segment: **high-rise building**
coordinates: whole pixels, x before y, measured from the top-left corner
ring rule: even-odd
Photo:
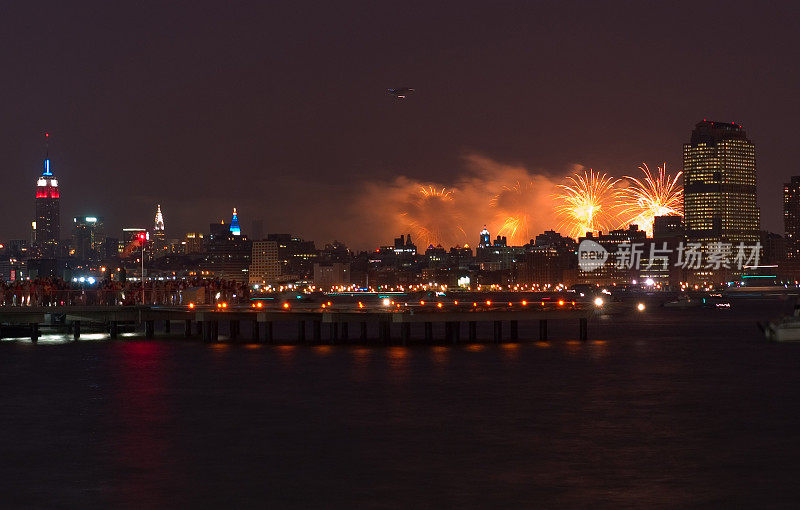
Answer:
[[[187,233],[185,237],[184,246],[184,253],[188,254],[193,253],[202,253],[205,249],[205,242],[204,237],[202,233]]]
[[[73,217],[73,248],[75,251],[75,257],[80,261],[88,261],[98,259],[104,256],[103,246],[106,238],[105,238],[102,218],[93,216]]]
[[[491,246],[491,238],[490,233],[485,225],[480,233],[480,237],[478,247],[487,247]]]
[[[345,286],[349,285],[351,281],[350,272],[350,265],[346,263],[334,262],[330,263],[314,263],[313,268],[313,272],[314,284],[321,289],[327,289],[338,286]]]
[[[275,283],[281,275],[281,262],[279,258],[278,241],[253,241],[252,248],[251,262],[249,274],[249,284],[268,284]]]
[[[784,213],[785,247],[787,260],[794,261],[800,260],[800,176],[793,176],[788,183],[784,184],[783,215]]]
[[[686,235],[689,240],[704,243],[718,241],[737,243],[755,244],[759,239],[760,219],[756,199],[756,169],[755,148],[740,125],[733,123],[724,123],[705,120],[697,124],[691,135],[690,142],[684,145],[683,160],[684,194],[684,208]]]
[[[127,228],[123,228],[122,238],[119,242],[119,252],[122,257],[125,258],[135,253],[140,250],[140,245],[139,236],[143,234],[149,240],[149,234],[145,228],[129,227]]]
[[[153,253],[153,257],[156,258],[167,254],[171,252],[171,248],[169,243],[166,238],[165,228],[163,215],[159,204],[158,203],[156,213],[154,219],[154,225],[152,237],[151,249]]]
[[[665,216],[655,216],[653,223],[653,238],[683,238],[685,233],[683,217],[676,215],[669,215]]]
[[[207,253],[205,259],[206,263],[205,267],[217,278],[234,280],[247,283],[252,253],[252,243],[246,236],[230,233],[227,237],[212,236],[206,244]]]
[[[57,249],[60,238],[60,195],[57,180],[50,169],[49,151],[44,160],[44,171],[37,180],[37,188],[35,200],[35,217],[32,224],[33,232],[33,241],[44,257],[54,257],[57,253]],[[50,136],[45,134],[46,139]]]
[[[305,241],[298,236],[290,234],[268,234],[265,240],[274,241],[277,243],[282,276],[292,275],[298,278],[304,278],[308,276],[313,276],[313,263],[318,259],[318,252],[313,241]]]
[[[234,208],[229,230],[231,235],[237,236],[241,236],[241,230],[239,224],[237,212],[236,208]]]
[[[154,220],[154,224],[153,235],[156,237],[164,237],[165,228],[164,223],[163,215],[159,203],[157,209]]]

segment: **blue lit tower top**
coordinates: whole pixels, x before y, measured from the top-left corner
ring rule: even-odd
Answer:
[[[241,230],[239,224],[236,207],[233,210],[233,214],[229,230],[232,235],[237,236],[241,236]]]
[[[484,227],[480,233],[480,239],[479,246],[483,247],[492,245],[491,244],[490,233],[486,227],[485,225]]]

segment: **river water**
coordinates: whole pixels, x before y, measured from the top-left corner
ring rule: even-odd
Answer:
[[[551,325],[549,342],[404,347],[216,345],[174,339],[67,342],[48,338],[36,345],[20,340],[0,341],[0,506],[15,508],[424,508],[725,507],[754,508],[797,507],[800,485],[800,344],[774,344],[763,341],[754,321],[779,315],[786,302],[735,302],[732,310],[651,310],[623,317],[601,318],[590,325],[590,341],[577,342],[577,324]],[[533,338],[536,325],[521,325],[522,339]]]

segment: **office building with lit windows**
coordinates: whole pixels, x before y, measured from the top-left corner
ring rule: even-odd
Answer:
[[[277,282],[281,274],[281,263],[279,256],[278,242],[274,241],[253,241],[252,248],[251,262],[249,274],[249,284],[271,284]]]
[[[105,239],[103,224],[103,218],[94,216],[73,217],[73,223],[72,246],[75,252],[74,255],[78,260],[83,262],[102,258]]]
[[[718,241],[734,243],[755,244],[759,239],[760,221],[756,198],[757,194],[755,148],[740,125],[705,120],[697,124],[691,135],[690,142],[684,145],[683,158],[684,200],[684,221],[687,239],[696,242],[708,243]]]
[[[784,225],[785,235],[785,249],[786,259],[790,261],[800,261],[800,176],[792,176],[789,183],[784,183],[783,204]]]

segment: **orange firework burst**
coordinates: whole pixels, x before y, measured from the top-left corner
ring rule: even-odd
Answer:
[[[632,184],[624,191],[623,196],[625,203],[624,213],[631,219],[627,222],[637,225],[651,236],[655,216],[676,215],[682,215],[682,187],[677,183],[683,172],[679,172],[672,177],[667,174],[666,163],[658,168],[658,175],[653,175],[647,165],[644,163],[638,167],[645,175],[642,180],[629,176],[624,176]]]
[[[526,243],[530,239],[529,224],[529,218],[533,213],[532,209],[535,203],[533,182],[529,182],[523,185],[518,181],[513,187],[504,186],[499,194],[495,195],[491,201],[491,205],[497,209],[501,225],[497,234],[507,236],[512,244],[519,245]]]
[[[444,245],[455,242],[463,235],[463,230],[457,226],[460,221],[460,216],[456,208],[453,191],[432,186],[420,186],[417,192],[407,205],[405,211],[401,215],[404,220],[413,233],[417,243],[423,243],[426,247],[430,245]]]
[[[558,201],[555,210],[560,219],[559,229],[568,235],[575,238],[583,236],[588,232],[618,228],[621,203],[620,191],[617,186],[620,180],[608,176],[604,173],[596,173],[591,169],[587,172],[567,177],[568,183],[558,185],[563,191],[553,197]]]

